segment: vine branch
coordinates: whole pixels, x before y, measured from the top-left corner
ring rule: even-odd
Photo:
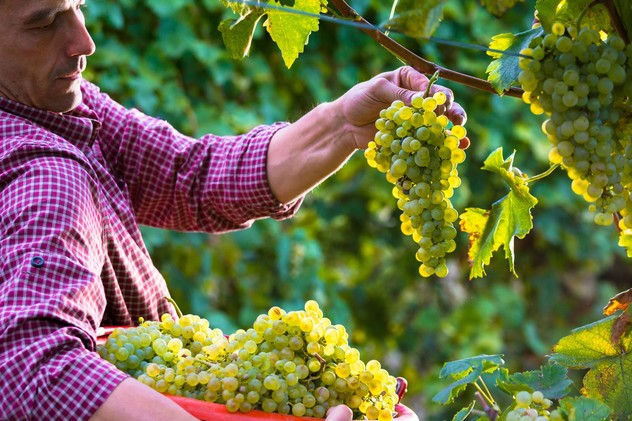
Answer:
[[[397,42],[372,25],[355,11],[345,0],[330,0],[330,3],[334,5],[338,11],[343,17],[350,18],[365,25],[360,29],[376,41],[382,46],[406,64],[418,71],[427,75],[432,75],[437,72],[441,78],[455,82],[476,89],[496,94],[498,94],[489,82],[479,78],[444,68],[420,57]],[[518,88],[513,87],[503,93],[505,95],[521,98],[523,91]]]

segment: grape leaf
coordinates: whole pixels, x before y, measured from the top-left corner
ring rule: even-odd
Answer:
[[[492,50],[506,51],[513,54],[503,54],[496,51],[488,51],[487,53],[494,58],[487,67],[488,80],[492,85],[496,91],[500,95],[509,88],[517,81],[520,70],[518,65],[519,59],[518,53],[524,48],[528,47],[532,39],[543,34],[542,28],[538,27],[527,31],[516,34],[505,33],[494,36],[489,46]]]
[[[284,6],[293,7],[294,7],[295,3],[295,0],[279,0],[279,3]]]
[[[447,0],[427,0],[422,2],[417,0],[399,0],[394,16],[387,22],[382,25],[386,29],[403,33],[408,36],[416,38],[425,38],[431,36],[439,25],[443,15],[443,9]]]
[[[492,205],[491,211],[475,208],[467,208],[465,213],[460,216],[460,226],[462,231],[468,233],[470,245],[468,252],[468,256],[471,266],[470,279],[485,276],[484,266],[489,265],[493,253],[503,246],[505,253],[505,257],[509,262],[510,271],[517,276],[514,266],[513,245],[514,237],[524,238],[533,227],[531,210],[537,203],[537,199],[529,193],[529,189],[523,178],[515,174],[513,167],[513,159],[515,152],[505,160],[502,156],[502,147],[491,153],[485,161],[482,169],[496,173],[500,176],[510,188],[510,192],[504,197]]]
[[[507,379],[500,379],[496,382],[500,388],[513,395],[521,390],[525,390],[525,386],[531,389],[530,392],[537,390],[542,392],[547,399],[559,399],[567,395],[573,382],[567,376],[568,369],[558,364],[548,363],[539,370],[534,370],[510,375]]]
[[[241,59],[248,55],[256,26],[258,22],[264,13],[262,12],[251,12],[237,19],[225,19],[220,23],[219,27],[224,43],[231,58],[236,59]]]
[[[597,400],[581,396],[577,397],[569,397],[565,398],[560,401],[560,407],[567,415],[569,421],[581,421],[585,420],[598,421],[605,421],[609,419],[609,416],[613,410],[603,403]]]
[[[471,413],[474,408],[476,401],[472,401],[468,406],[463,408],[455,414],[452,420],[453,421],[464,421]]]
[[[244,3],[239,1],[221,0],[224,6],[231,9],[233,12],[241,16],[244,16],[250,12],[253,8],[250,6]]]
[[[611,334],[616,317],[612,316],[573,330],[571,334],[561,339],[554,347],[550,360],[570,368],[581,369],[586,368],[590,369],[585,375],[583,381],[582,395],[602,401],[614,410],[615,418],[632,415],[632,356],[630,352],[632,347],[632,335],[623,335],[618,343],[611,343]]]
[[[632,288],[625,291],[619,293],[615,296],[611,298],[606,306],[604,307],[603,312],[604,315],[609,316],[613,314],[619,310],[626,310],[632,301]]]
[[[500,17],[508,10],[514,7],[517,1],[524,1],[522,0],[480,0],[481,4],[491,13],[495,16]]]
[[[627,229],[623,231],[622,231],[619,237],[618,245],[626,249],[627,257],[632,257],[632,230],[628,229]]]
[[[309,36],[313,31],[317,31],[319,27],[319,18],[315,16],[310,16],[292,13],[283,10],[271,9],[267,11],[268,18],[264,24],[270,35],[281,51],[284,62],[287,68],[290,68],[300,53],[304,52],[304,46],[307,44]],[[296,0],[293,8],[317,16],[320,12],[321,4],[320,0]],[[269,3],[279,5],[275,0]]]
[[[629,306],[632,301],[632,289],[629,289],[618,294],[610,299],[608,303],[603,310],[604,315],[609,316],[620,310],[624,310],[617,318],[613,325],[611,336],[611,343],[618,343],[623,335],[627,333],[632,325],[631,319],[632,313],[632,307]]]
[[[456,380],[433,397],[432,401],[445,405],[451,403],[465,389],[467,385],[476,381],[482,373],[491,373],[500,369],[504,362],[501,354],[496,355],[481,355],[445,363],[440,372],[440,378],[445,378],[449,376]]]
[[[559,21],[565,24],[570,23],[575,23],[584,9],[591,5],[587,12],[582,19],[582,25],[586,24],[595,29],[600,29],[610,33],[612,27],[608,13],[604,6],[600,4],[590,4],[597,3],[592,0],[538,0],[536,3],[536,9],[538,13],[538,18],[544,29],[549,33],[553,23]]]

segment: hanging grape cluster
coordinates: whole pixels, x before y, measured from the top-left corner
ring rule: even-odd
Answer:
[[[323,314],[317,302],[311,300],[305,303],[304,311],[285,311],[278,307],[271,308],[268,313],[258,316],[250,329],[240,330],[227,337],[220,329],[211,329],[208,321],[195,315],[184,315],[176,321],[168,314],[163,315],[160,321],[145,321],[137,327],[115,329],[98,349],[100,356],[159,392],[224,404],[228,411],[246,413],[253,409],[276,413],[324,418],[328,408],[340,404],[347,404],[353,411],[356,419],[362,418],[383,421],[391,421],[398,401],[398,381],[385,370],[377,360],[363,361],[358,350],[348,345],[348,335],[343,325],[333,325]]]
[[[552,27],[551,32],[534,39],[528,48],[521,51],[519,81],[525,91],[523,98],[535,115],[545,113],[549,117],[541,127],[552,144],[549,154],[550,161],[565,168],[570,179],[573,192],[582,196],[589,204],[588,209],[594,213],[594,222],[599,225],[611,225],[616,214],[622,236],[632,234],[632,119],[632,111],[629,100],[632,93],[632,46],[626,44],[615,33],[602,38],[598,31],[588,28],[579,28],[557,22]]]
[[[386,174],[386,179],[395,185],[392,192],[402,213],[400,217],[402,233],[412,237],[419,247],[415,257],[421,264],[418,272],[424,277],[432,276],[445,277],[448,273],[446,255],[455,250],[457,230],[454,226],[459,214],[453,207],[450,200],[456,187],[461,183],[456,166],[465,160],[465,152],[458,146],[466,134],[465,128],[457,124],[448,131],[449,121],[445,115],[436,115],[436,108],[446,102],[445,93],[438,92],[431,96],[415,94],[409,107],[399,100],[394,101],[389,107],[381,111],[380,117],[375,124],[378,131],[364,153],[369,165]]]
[[[527,392],[529,391],[519,391],[514,396],[514,407],[505,414],[505,421],[526,421],[530,420],[539,421],[561,421],[564,419],[561,413],[558,409],[552,409],[553,402],[549,399],[545,398],[541,391]]]

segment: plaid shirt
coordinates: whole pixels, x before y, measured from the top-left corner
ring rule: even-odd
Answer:
[[[180,134],[165,122],[122,107],[89,83],[83,82],[83,104],[65,115],[38,110],[0,97],[0,379],[0,420],[79,420],[88,419],[126,376],[96,354],[96,328],[101,325],[132,325],[140,318],[157,319],[163,312],[172,312],[163,297],[169,295],[163,278],[153,266],[138,229],[138,224],[188,231],[220,232],[248,227],[256,219],[266,217],[285,219],[297,211],[299,204],[281,205],[272,195],[266,177],[266,153],[270,138],[283,124],[258,127],[245,135],[234,137],[205,136],[196,140]]]

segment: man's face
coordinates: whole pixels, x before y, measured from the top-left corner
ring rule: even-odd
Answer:
[[[86,0],[0,0],[0,95],[33,107],[60,113],[67,112],[79,105],[82,98],[80,90],[81,74],[86,65],[86,57],[94,52],[95,46],[86,29],[81,7]]]

